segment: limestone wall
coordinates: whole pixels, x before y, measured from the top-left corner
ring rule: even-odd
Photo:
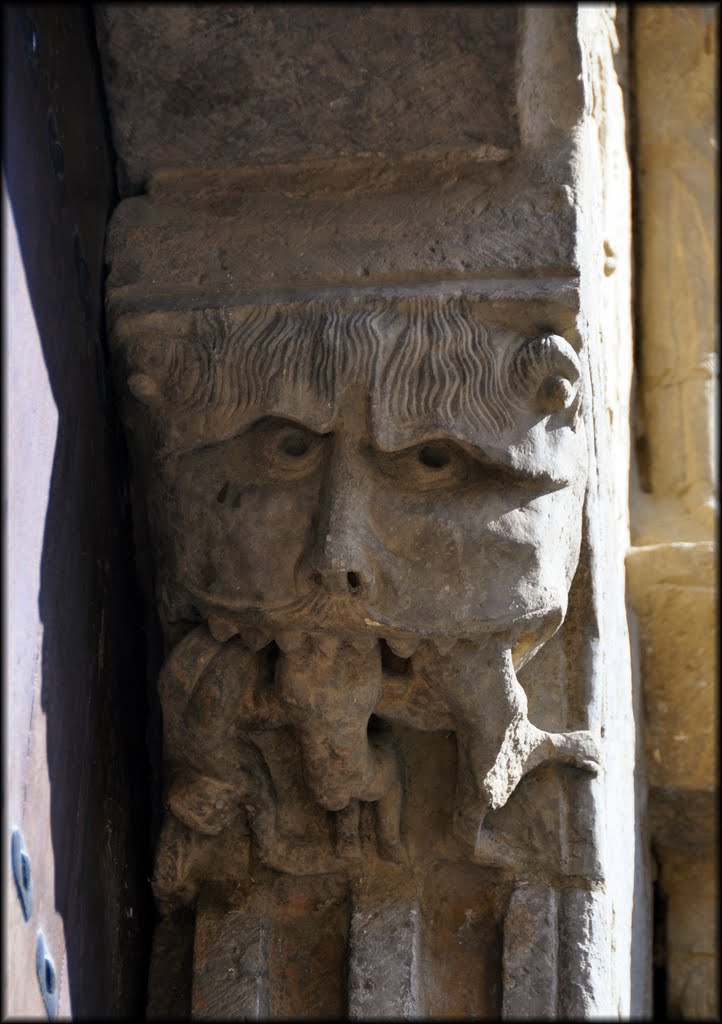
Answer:
[[[717,76],[718,4],[637,6],[633,20],[634,84],[634,146],[636,178],[637,463],[632,492],[632,545],[627,561],[631,600],[638,619],[645,710],[645,742],[652,846],[658,869],[658,969],[666,978],[667,1012],[690,1019],[713,1017],[718,1013],[717,979],[716,870],[718,777],[717,470],[718,360],[717,263],[718,199]]]

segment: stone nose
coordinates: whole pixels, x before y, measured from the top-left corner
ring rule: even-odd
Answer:
[[[375,576],[372,564],[373,537],[369,520],[369,480],[363,466],[359,463],[357,438],[337,437],[320,494],[318,514],[315,520],[312,544],[305,557],[303,567],[307,585],[335,595],[369,599],[374,595]]]
[[[348,486],[339,488],[328,495],[326,506],[321,510],[314,544],[306,563],[306,575],[314,589],[320,588],[329,593],[367,599],[373,597],[375,586],[375,576],[370,557],[369,547],[371,540],[364,500],[359,488]]]
[[[314,546],[307,563],[307,573],[312,586],[333,594],[369,598],[374,590],[374,572],[367,553],[368,538],[366,525],[358,501],[346,502],[337,500],[333,503],[324,523],[320,523]]]

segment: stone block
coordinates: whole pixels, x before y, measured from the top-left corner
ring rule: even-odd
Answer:
[[[558,894],[552,887],[540,885],[528,885],[516,889],[512,894],[504,921],[504,986],[503,1019],[555,1019],[557,1015],[557,998],[558,944],[557,921]]]
[[[270,990],[269,1017],[275,1020],[342,1020],[346,1014],[346,945],[349,923],[349,904],[346,880],[341,874],[299,878],[281,875],[275,882],[269,906],[270,934],[268,949],[268,967]]]
[[[269,925],[267,914],[262,902],[243,892],[231,903],[217,887],[207,886],[198,898],[193,956],[193,979],[191,1013],[192,1018],[210,1020],[222,1018],[241,1020],[266,1019],[269,1013],[268,969],[267,964]]]
[[[503,881],[496,872],[466,864],[447,860],[428,874],[422,897],[420,924],[420,988],[423,1017],[434,1020],[499,1019],[501,1014],[503,985],[502,964],[502,918],[509,896],[509,882]]]
[[[716,784],[717,731],[716,668],[717,627],[714,597],[716,570],[714,544],[701,542],[658,545],[631,549],[627,558],[631,600],[639,621],[641,663],[646,715],[646,742],[648,779],[652,787],[673,787],[689,790],[712,790]]]
[[[643,5],[635,16],[634,30],[636,74],[639,246],[644,255],[640,276],[640,377],[648,460],[648,484],[655,498],[675,498],[679,513],[693,517],[697,539],[710,536],[715,521],[717,473],[715,410],[718,399],[718,359],[715,347],[718,320],[715,298],[717,265],[715,244],[718,221],[718,143],[717,126],[718,54],[718,4],[703,3],[680,5]]]
[[[117,207],[110,225],[106,252],[109,264],[108,299],[111,311],[229,305],[238,302],[280,300],[341,291],[373,295],[373,289],[417,290],[426,281],[437,290],[440,282],[460,286],[466,281],[488,281],[492,295],[505,280],[510,294],[537,296],[546,276],[553,299],[558,297],[575,277],[573,194],[564,184],[535,184],[532,169],[522,167],[503,174],[482,169],[440,189],[389,188],[357,194],[336,187],[324,193],[273,188],[273,172],[267,169],[263,187],[224,183],[225,192],[130,197]],[[542,280],[517,282],[522,273]]]
[[[398,877],[395,884],[376,885],[360,881],[354,889],[349,943],[348,1012],[351,1019],[368,1020],[393,1018],[412,1019],[422,1014],[419,998],[419,909],[414,884]]]
[[[610,925],[610,908],[603,892],[578,888],[568,888],[561,891],[559,905],[559,964],[575,963],[575,971],[562,970],[559,981],[559,1018],[565,1020],[584,1020],[597,1017],[614,1018],[617,1014],[612,998],[612,991],[615,980],[610,977],[609,947],[612,939]]]
[[[106,5],[98,6],[97,28],[122,182],[127,190],[137,191],[158,167],[230,166],[248,163],[263,164],[365,154],[383,157],[396,153],[426,151],[438,157],[450,150],[499,150],[507,155],[519,139],[514,113],[518,10],[515,6],[302,4],[182,5]]]
[[[681,855],[667,851],[662,865],[661,882],[666,900],[667,1003],[670,1016],[690,1020],[718,1020],[719,879],[716,854],[709,850],[705,856],[692,857],[686,850]]]

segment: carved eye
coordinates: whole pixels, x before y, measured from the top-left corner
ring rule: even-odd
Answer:
[[[290,430],[281,437],[278,444],[278,450],[281,454],[294,458],[299,458],[303,456],[308,452],[312,442],[312,436],[306,431],[298,429],[296,430]]]
[[[281,481],[305,478],[314,473],[320,465],[326,446],[327,438],[299,424],[274,418],[268,418],[256,424],[250,436],[260,476]]]
[[[418,452],[418,460],[424,466],[431,469],[440,469],[448,465],[451,458],[451,454],[447,445],[440,443],[432,443],[423,446]]]
[[[393,479],[401,485],[406,485],[415,490],[451,490],[467,486],[478,472],[475,461],[462,449],[456,444],[442,440],[430,440],[419,446],[392,453],[382,453],[374,450],[371,456],[375,464],[384,475]]]

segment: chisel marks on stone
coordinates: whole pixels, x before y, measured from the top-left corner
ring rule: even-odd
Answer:
[[[255,1020],[268,1018],[268,987],[267,968],[268,922],[265,912],[251,901],[242,907],[230,908],[202,896],[196,919],[192,1005],[192,1018],[197,1019],[220,1019]]]

